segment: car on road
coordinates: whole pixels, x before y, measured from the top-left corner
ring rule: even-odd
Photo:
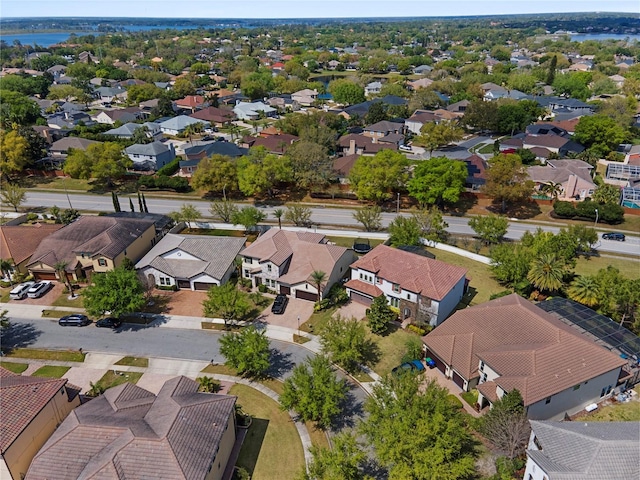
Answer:
[[[27,296],[30,298],[38,298],[42,296],[51,289],[53,285],[51,281],[46,280],[42,281],[36,283],[31,286],[27,292]]]
[[[80,327],[89,325],[93,322],[85,315],[81,314],[74,314],[62,317],[61,317],[57,323],[61,326],[75,326]]]
[[[27,295],[29,289],[33,286],[35,282],[31,281],[22,283],[14,287],[10,292],[10,299],[15,300],[19,300],[24,299]]]
[[[288,300],[287,296],[282,294],[278,294],[275,299],[271,309],[272,313],[276,314],[280,314],[284,313]]]
[[[425,370],[423,363],[419,360],[413,360],[404,363],[392,369],[392,374],[397,375],[401,374],[408,371],[415,372],[419,373]]]
[[[611,240],[620,241],[624,242],[626,238],[624,234],[617,232],[607,232],[602,234],[602,238],[607,240]]]
[[[96,322],[96,327],[107,328],[117,328],[121,326],[122,325],[122,321],[120,319],[112,317],[107,317],[102,319],[101,319]]]

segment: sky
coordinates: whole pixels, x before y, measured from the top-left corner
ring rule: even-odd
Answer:
[[[15,17],[124,17],[201,18],[223,19],[228,18],[322,18],[375,17],[414,17],[483,15],[573,12],[623,12],[640,14],[640,0],[634,0],[491,0],[347,0],[343,1],[329,0],[279,0],[275,1],[217,0],[23,0],[0,0],[0,18]]]

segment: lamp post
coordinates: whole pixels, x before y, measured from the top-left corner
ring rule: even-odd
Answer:
[[[297,325],[298,337],[300,337],[300,317],[298,314],[297,319]]]
[[[598,210],[596,207],[595,212],[595,220],[594,227],[598,226],[597,225],[598,219]]]

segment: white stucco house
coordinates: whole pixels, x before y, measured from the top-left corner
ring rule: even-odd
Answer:
[[[189,125],[201,123],[205,129],[210,126],[209,122],[199,119],[194,118],[184,115],[180,115],[160,123],[160,128],[162,133],[164,134],[176,136],[184,132]]]
[[[233,109],[233,111],[239,120],[258,120],[261,116],[270,117],[277,116],[277,109],[274,108],[262,102],[257,101],[252,103],[243,102],[238,103]]]
[[[351,279],[345,284],[348,294],[352,300],[369,306],[374,298],[384,294],[390,306],[398,309],[400,318],[435,326],[444,321],[451,313],[462,298],[466,287],[466,269],[406,251],[383,245],[379,245],[351,265]]]
[[[195,290],[207,290],[213,286],[218,286],[227,282],[235,269],[234,261],[244,246],[246,238],[173,234],[169,233],[158,242],[136,265],[136,269],[160,287]]]

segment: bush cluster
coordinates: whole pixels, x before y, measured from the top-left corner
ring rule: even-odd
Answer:
[[[138,183],[138,187],[144,187],[148,189],[171,190],[178,192],[188,192],[190,189],[189,181],[185,178],[181,177],[153,176],[144,175],[139,178]]]
[[[558,201],[554,203],[554,214],[561,218],[580,218],[595,221],[596,217],[596,209],[598,212],[598,221],[603,223],[612,224],[620,224],[624,219],[624,209],[620,205],[606,204],[601,204],[590,201],[583,201],[574,205],[572,202]]]

